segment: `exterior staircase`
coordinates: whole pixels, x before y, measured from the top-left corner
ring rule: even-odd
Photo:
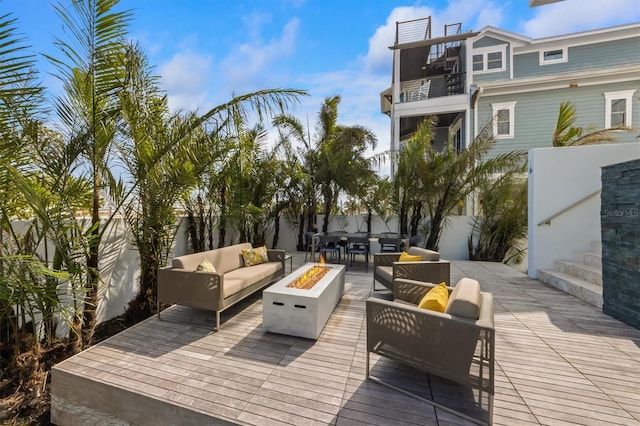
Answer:
[[[591,249],[588,251],[580,251],[574,252],[575,260],[556,260],[554,263],[554,269],[542,269],[538,271],[538,279],[565,292],[573,295],[601,309],[603,304],[602,293],[602,245],[600,241],[591,242]]]

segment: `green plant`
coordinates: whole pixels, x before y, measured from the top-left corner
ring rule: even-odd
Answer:
[[[517,264],[521,262],[524,251],[520,244],[527,236],[527,205],[528,191],[526,180],[521,177],[522,175],[514,171],[506,173],[495,179],[485,181],[479,186],[477,194],[481,207],[479,214],[474,221],[471,234],[468,238],[469,257],[471,260],[500,262],[507,263],[511,261]],[[473,241],[475,235],[477,240]]]
[[[310,203],[306,212],[315,214],[316,199],[316,190],[322,198],[322,212],[324,216],[322,231],[327,232],[331,212],[337,210],[337,203],[341,190],[350,195],[356,195],[366,180],[375,173],[371,170],[371,160],[363,155],[368,147],[375,149],[377,141],[374,134],[367,128],[360,126],[346,126],[338,123],[338,107],[341,100],[340,95],[325,98],[318,115],[318,120],[313,142],[299,121],[292,117],[282,116],[276,118],[275,124],[281,128],[286,130],[302,143],[304,149],[300,154],[302,166],[312,179],[311,186],[305,189]]]
[[[429,118],[419,125],[417,130],[400,155],[397,174],[393,182],[399,197],[401,233],[406,233],[407,214],[411,209],[412,223],[411,235],[416,235],[423,216],[427,216],[428,220],[424,222],[426,237],[425,246],[430,249],[437,250],[442,230],[446,224],[447,216],[457,209],[460,203],[473,193],[479,186],[494,174],[523,164],[525,152],[514,152],[486,158],[495,140],[486,130],[488,125],[467,149],[457,152],[451,140],[440,150],[434,149],[431,143],[435,118]]]
[[[614,142],[618,139],[613,134],[617,131],[628,131],[632,129],[622,125],[610,128],[597,130],[590,128],[576,127],[577,116],[575,106],[569,101],[565,101],[560,103],[557,122],[552,137],[553,147],[572,146],[596,144],[604,142]]]
[[[82,338],[77,343],[78,349],[90,346],[95,328],[100,279],[99,266],[99,249],[102,236],[111,218],[105,224],[101,224],[100,212],[104,189],[108,193],[113,191],[117,181],[112,174],[110,166],[115,145],[116,128],[120,109],[117,94],[122,88],[125,68],[123,58],[125,51],[124,39],[127,33],[127,24],[131,16],[130,11],[117,11],[118,0],[74,0],[69,9],[62,5],[55,6],[69,40],[56,38],[55,42],[60,52],[60,58],[48,57],[58,70],[57,76],[63,83],[64,93],[56,99],[56,111],[67,140],[68,152],[86,167],[92,193],[91,222],[89,229],[92,235],[86,261],[89,272],[82,320],[75,324],[75,328],[81,331]]]

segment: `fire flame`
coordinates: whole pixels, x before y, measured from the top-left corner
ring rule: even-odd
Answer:
[[[325,259],[323,255],[320,255],[319,262],[322,265],[326,264],[325,263]]]
[[[331,267],[323,266],[325,260],[321,257],[320,265],[316,265],[312,266],[308,269],[294,281],[286,286],[288,287],[300,289],[310,289],[325,275],[331,270]]]

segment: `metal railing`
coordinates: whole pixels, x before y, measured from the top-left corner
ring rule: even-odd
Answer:
[[[547,218],[538,223],[537,226],[550,225],[552,220],[558,217],[568,211],[583,203],[593,197],[601,193],[602,189],[598,189],[587,195],[572,203],[566,207],[551,215]]]
[[[422,100],[439,97],[463,94],[465,90],[465,73],[452,73],[442,75],[430,76],[420,79],[401,82],[399,102],[406,102]],[[428,91],[421,91],[427,81],[431,81]]]
[[[396,32],[395,45],[416,41],[426,40],[431,38],[431,17],[429,17],[400,22],[396,22]]]

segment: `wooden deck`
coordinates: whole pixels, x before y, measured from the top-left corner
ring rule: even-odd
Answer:
[[[346,274],[346,293],[317,341],[262,332],[262,306],[259,294],[223,313],[222,331],[213,333],[214,315],[210,312],[180,307],[169,308],[160,321],[153,317],[55,366],[52,375],[52,421],[58,425],[95,424],[185,425],[224,424],[259,425],[342,425],[365,424],[449,425],[470,424],[460,418],[365,379],[365,300],[370,296],[372,273],[354,265]],[[462,261],[452,263],[452,282],[466,275],[478,279],[484,291],[495,293],[496,344],[496,388],[493,424],[510,426],[520,424],[640,425],[640,331],[604,315],[592,306],[500,264]],[[478,408],[474,395],[450,383],[372,356],[372,374],[394,380],[395,384],[486,421],[487,411]],[[293,268],[303,264],[303,256],[294,253]],[[385,297],[385,292],[376,292],[376,297]]]

